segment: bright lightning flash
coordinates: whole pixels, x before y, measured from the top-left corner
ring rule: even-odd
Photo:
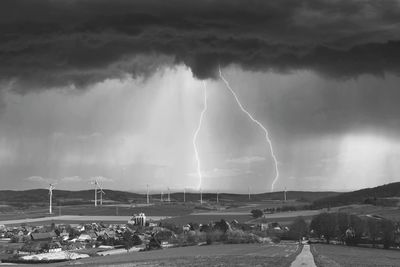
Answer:
[[[203,80],[204,96],[204,106],[202,111],[200,115],[199,122],[193,137],[193,143],[196,161],[197,161],[197,172],[199,180],[199,182],[198,189],[201,190],[202,182],[201,164],[198,152],[197,145],[197,138],[202,125],[203,118],[205,113],[207,109],[207,91],[206,84]]]
[[[277,181],[279,177],[278,161],[274,153],[274,152],[271,139],[269,138],[269,134],[267,129],[257,120],[243,107],[236,94],[232,88],[230,87],[229,83],[224,77],[222,74],[221,68],[219,68],[219,73],[220,77],[226,85],[227,87],[234,97],[238,105],[242,111],[243,112],[256,124],[263,130],[265,134],[265,138],[267,142],[267,144],[270,150],[272,159],[273,159],[275,168],[275,176],[273,181],[271,185],[271,191],[274,191],[274,186]]]

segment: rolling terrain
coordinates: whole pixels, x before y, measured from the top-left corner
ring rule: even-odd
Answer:
[[[37,205],[42,204],[47,204],[49,197],[47,189],[34,189],[30,190],[17,191],[11,190],[0,190],[0,202],[2,205],[21,206]],[[87,204],[93,202],[94,192],[93,190],[70,191],[64,190],[53,190],[53,203],[62,205]],[[219,193],[219,202],[259,202],[273,200],[283,200],[283,192],[271,192],[273,193],[252,194],[250,201],[248,194]],[[141,194],[129,192],[104,189],[105,194],[104,199],[104,203],[144,203],[146,200],[146,194]],[[321,198],[334,197],[340,193],[334,192],[318,192],[296,191],[287,191],[287,200],[300,200],[306,202],[311,202]],[[185,200],[188,202],[199,202],[199,193],[185,193]],[[170,195],[172,201],[184,202],[184,193],[178,192]],[[202,198],[206,201],[216,201],[216,193],[208,193],[204,192]],[[160,194],[150,194],[150,201],[160,201]]]
[[[387,205],[388,206],[396,205],[400,197],[400,181],[395,183],[385,184],[385,185],[348,192],[324,197],[313,201],[313,205],[317,208],[326,207],[334,207],[355,204],[374,204],[383,206]]]

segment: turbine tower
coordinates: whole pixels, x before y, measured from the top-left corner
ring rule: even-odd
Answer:
[[[147,204],[149,204],[149,186],[147,183],[147,195],[146,193],[147,199]]]
[[[170,188],[168,186],[168,197],[167,201],[170,202]]]
[[[97,190],[99,186],[98,180],[95,178],[94,182],[93,180],[92,183],[94,186],[94,204],[96,208],[97,206],[97,201],[98,203],[97,198]]]
[[[48,187],[49,193],[49,213],[52,214],[52,201],[53,191],[55,188],[54,184],[49,184],[49,189]]]
[[[285,186],[284,193],[284,202],[288,201],[287,200],[287,191]]]
[[[105,195],[105,193],[100,185],[98,181],[97,180],[97,184],[100,191],[98,192],[100,195],[100,206],[102,206],[103,202],[103,195]]]

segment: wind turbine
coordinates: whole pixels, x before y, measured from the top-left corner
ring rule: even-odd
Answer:
[[[107,194],[103,191],[103,190],[99,183],[97,181],[98,186],[100,190],[99,192],[100,196],[100,206],[102,206],[103,202],[103,195]]]
[[[49,184],[49,189],[48,187],[49,193],[49,213],[52,214],[52,202],[53,190],[55,189],[55,185],[54,187],[55,184]]]
[[[287,191],[285,186],[284,191],[284,202],[288,201],[287,200]]]
[[[92,184],[94,185],[94,197],[95,207],[97,207],[97,189],[99,186],[99,184],[96,178],[93,182],[92,180]]]
[[[170,202],[170,188],[168,186],[168,197],[167,201]]]
[[[149,186],[147,183],[147,195],[146,193],[147,199],[147,204],[149,204]]]

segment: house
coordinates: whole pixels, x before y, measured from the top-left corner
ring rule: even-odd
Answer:
[[[131,224],[141,226],[145,226],[146,224],[146,217],[144,213],[139,213],[139,215],[135,214],[133,216],[128,222],[128,224]]]
[[[65,241],[69,239],[69,234],[64,228],[63,232],[60,233],[60,237],[63,238],[61,239]]]
[[[96,240],[98,236],[97,236],[96,232],[92,230],[93,231],[89,231],[87,234],[90,236],[92,240]]]
[[[107,230],[104,230],[98,233],[98,235],[102,237],[102,238],[106,240],[108,239],[112,239],[110,238],[116,239],[117,236],[114,230],[109,229],[105,229]]]
[[[31,232],[30,237],[32,241],[36,241],[51,240],[57,237],[57,234],[53,231],[49,232],[39,233],[32,233]]]
[[[58,252],[62,251],[62,247],[60,243],[58,242],[53,242],[49,244],[48,252],[52,253],[57,252]]]
[[[92,239],[92,238],[89,234],[83,233],[76,239],[79,241],[91,241]]]
[[[68,244],[67,249],[70,250],[78,250],[84,248],[84,245],[80,242],[76,242]]]
[[[182,227],[184,233],[185,233],[189,232],[191,228],[190,224],[187,224]]]
[[[261,223],[260,227],[261,229],[259,230],[264,231],[268,230],[269,226],[268,227],[268,223]]]

